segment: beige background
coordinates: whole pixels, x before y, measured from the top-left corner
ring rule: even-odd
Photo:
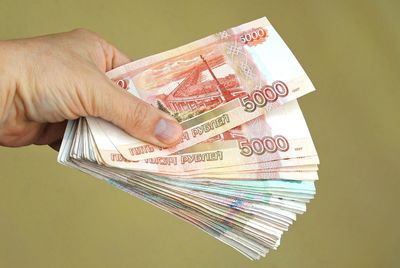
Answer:
[[[321,0],[307,1],[243,1],[225,0],[205,1],[65,0],[38,0],[32,1],[0,0],[0,39],[6,39],[33,36],[84,27],[94,30],[135,59],[162,51],[263,16],[268,17],[298,58],[319,90],[302,98],[300,102],[320,155],[320,180],[317,184],[318,195],[310,204],[309,209],[284,236],[280,248],[261,261],[251,262],[231,249],[186,223],[89,176],[57,164],[56,153],[47,147],[30,147],[18,149],[0,148],[0,267],[231,267],[400,267],[399,254],[400,233],[398,229],[400,219],[398,205],[400,200],[399,91],[400,50],[399,19],[400,1],[325,1]]]

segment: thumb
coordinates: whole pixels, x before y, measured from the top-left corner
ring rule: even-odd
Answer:
[[[178,124],[174,118],[150,105],[142,100],[121,89],[105,76],[102,80],[102,84],[97,87],[95,94],[93,107],[95,112],[94,116],[100,117],[114,124],[124,130],[129,134],[139,139],[161,147],[169,147],[175,145],[181,140],[182,132],[182,127]]]

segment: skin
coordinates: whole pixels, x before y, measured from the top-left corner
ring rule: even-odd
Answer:
[[[148,142],[163,147],[169,147],[177,144],[181,138],[182,130],[179,124],[171,117],[128,93],[117,86],[105,76],[105,72],[129,62],[129,58],[96,34],[86,30],[80,29],[69,32],[22,40],[0,41],[0,145],[4,146],[15,147],[33,144],[43,145],[47,144],[57,149],[60,143],[66,125],[66,121],[86,116],[93,116],[102,118],[113,123],[131,135]],[[162,131],[157,126],[163,120]]]

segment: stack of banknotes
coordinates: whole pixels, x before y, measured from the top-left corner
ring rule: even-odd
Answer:
[[[121,88],[176,118],[182,126],[184,132],[181,142],[173,148],[161,148],[134,138],[112,124],[99,118],[88,117],[69,122],[63,140],[58,159],[60,163],[86,172],[183,219],[237,250],[251,259],[258,259],[279,246],[282,235],[294,221],[297,215],[306,212],[306,205],[315,195],[314,181],[318,179],[317,173],[319,161],[317,153],[301,110],[296,99],[315,90],[310,80],[290,50],[266,18],[262,18],[210,36],[175,49],[141,59],[109,71],[106,75]]]

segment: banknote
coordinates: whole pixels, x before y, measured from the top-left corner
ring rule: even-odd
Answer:
[[[262,18],[218,33],[181,47],[126,64],[107,73],[108,77],[127,91],[176,118],[183,128],[183,136],[181,142],[173,148],[160,148],[136,139],[121,131],[113,125],[104,121],[99,122],[117,149],[126,159],[134,161],[169,155],[216,136],[262,115],[275,107],[293,100],[314,90],[312,83],[290,50],[266,18]]]
[[[106,157],[110,155],[110,159],[114,160],[118,165],[113,164],[108,166],[116,166],[123,169],[122,172],[128,175],[130,169],[134,173],[141,171],[151,172],[157,174],[168,174],[172,176],[178,176],[181,178],[197,178],[202,179],[205,177],[217,179],[217,178],[236,179],[284,179],[307,180],[317,180],[317,166],[315,165],[291,166],[283,167],[280,166],[287,164],[285,161],[293,163],[293,159],[284,160],[280,160],[281,163],[279,167],[268,167],[268,162],[258,162],[246,167],[246,165],[240,165],[223,168],[208,169],[208,165],[202,165],[204,168],[189,171],[189,169],[183,170],[186,166],[181,164],[174,166],[182,169],[174,172],[170,165],[151,165],[154,163],[147,161],[131,162],[124,159],[121,155],[114,151],[107,151],[111,154],[102,154]],[[238,160],[237,159],[240,154],[232,155],[232,159]],[[184,157],[187,155],[181,155],[179,156],[169,156],[168,158]],[[239,164],[241,162],[234,162]]]
[[[267,169],[260,169],[248,170],[245,172],[239,172],[234,170],[233,168],[224,172],[217,172],[205,170],[201,170],[201,172],[185,172],[180,174],[176,174],[169,172],[161,172],[151,171],[152,173],[162,175],[166,173],[172,178],[183,179],[187,180],[191,179],[195,179],[199,181],[210,180],[216,180],[220,179],[227,180],[233,180],[276,179],[304,180],[318,180],[316,169],[302,168],[302,166],[298,166],[291,170]],[[125,169],[118,171],[122,174],[129,176],[137,174],[142,169],[139,164],[136,169],[131,171],[129,169]],[[79,159],[80,157],[76,155],[73,156]],[[86,150],[79,150],[84,152]]]
[[[139,161],[129,161],[117,150],[101,124],[102,120],[90,117],[86,118],[102,161],[107,166],[127,169],[157,172],[167,172],[171,174],[182,173],[193,174],[187,171],[203,170],[215,168],[232,167],[232,170],[237,170],[232,166],[238,166],[241,170],[246,170],[245,164],[253,164],[253,169],[258,170],[294,165],[318,164],[315,147],[300,108],[295,100],[270,112],[268,116],[263,116],[216,136],[211,139],[188,148],[169,156],[152,158]],[[313,162],[309,162],[303,157],[313,157]],[[254,167],[258,163],[257,168]]]

